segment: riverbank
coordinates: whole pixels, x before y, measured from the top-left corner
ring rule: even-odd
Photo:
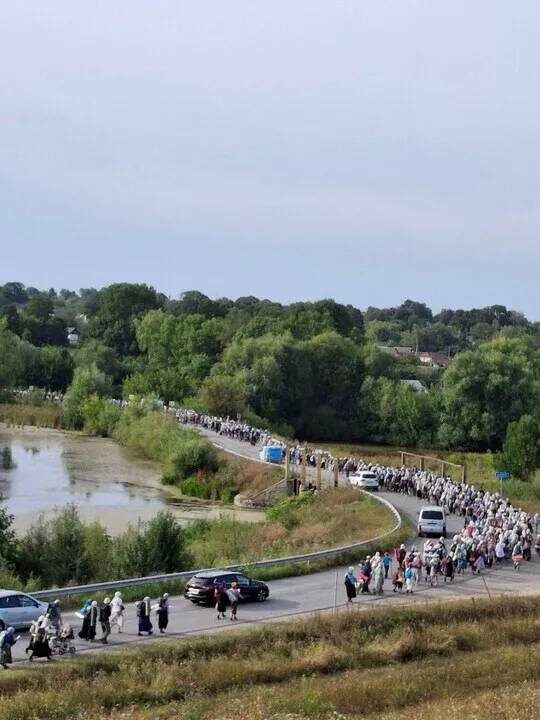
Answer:
[[[167,643],[146,644],[144,648],[91,656],[56,664],[22,669],[0,677],[5,720],[53,719],[120,720],[127,717],[139,720],[186,718],[201,720],[265,720],[269,718],[311,718],[317,720],[356,718],[395,720],[455,720],[459,717],[473,717],[477,720],[528,720],[534,718],[540,695],[539,598],[511,598],[492,601],[464,601],[443,605],[372,610],[351,609],[336,616],[321,615],[299,620]]]
[[[23,534],[41,513],[46,518],[53,517],[55,509],[71,502],[75,504],[82,519],[86,522],[100,521],[110,534],[118,535],[131,523],[147,522],[161,510],[170,510],[181,524],[186,525],[196,520],[217,519],[224,516],[243,522],[259,522],[264,516],[260,511],[239,509],[216,502],[184,497],[175,486],[164,486],[161,482],[161,470],[157,463],[135,457],[112,439],[86,436],[79,433],[32,427],[16,428],[0,424],[0,446],[11,446],[16,468],[0,471],[0,493],[5,499],[7,508],[15,517],[15,529],[19,535]]]

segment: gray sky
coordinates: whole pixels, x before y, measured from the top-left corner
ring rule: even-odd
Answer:
[[[540,228],[540,58],[538,1],[454,0],[450,3],[373,0],[181,1],[22,0],[0,6],[0,148],[0,281],[17,280],[40,287],[100,286],[118,280],[145,281],[172,295],[194,287],[212,296],[253,294],[283,301],[331,296],[358,306],[395,304],[410,296],[438,308],[503,303],[539,320]]]

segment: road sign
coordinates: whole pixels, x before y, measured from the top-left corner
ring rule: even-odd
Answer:
[[[496,477],[500,479],[501,480],[505,480],[509,478],[510,478],[510,473],[507,471],[496,471]]]

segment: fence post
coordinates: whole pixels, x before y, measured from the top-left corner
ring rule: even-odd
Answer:
[[[289,446],[285,444],[285,480],[288,481],[290,468],[289,467]]]
[[[304,446],[302,454],[302,461],[301,478],[303,487],[305,490],[307,475],[307,446]]]
[[[424,456],[420,456],[420,467],[421,471],[424,471],[425,467],[425,458]]]
[[[338,488],[339,482],[339,466],[338,457],[334,458],[334,487]]]
[[[321,489],[321,462],[322,460],[320,451],[319,450],[316,454],[316,487],[319,492]]]

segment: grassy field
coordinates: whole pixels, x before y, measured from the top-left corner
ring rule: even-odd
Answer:
[[[12,720],[84,718],[88,720],[122,719],[145,720],[184,718],[190,720],[261,720],[269,718],[319,718],[323,720],[346,718],[433,720],[462,720],[529,720],[537,716],[540,697],[540,598],[516,598],[363,612],[355,608],[336,616],[322,615],[299,621],[171,643],[154,643],[138,649],[7,672],[0,675],[1,719]]]
[[[465,465],[467,482],[491,491],[499,491],[499,481],[496,477],[491,454],[484,453],[451,452],[429,449],[410,449],[410,452],[437,458],[439,461],[426,461],[425,468],[438,471],[440,470],[440,460]],[[328,450],[339,457],[354,456],[373,462],[396,466],[400,464],[400,450],[407,449],[388,446],[357,444],[320,443],[317,446]],[[540,511],[540,469],[529,483],[514,479],[505,481],[503,491],[505,495],[525,509],[533,512]],[[447,465],[446,472],[457,480],[460,480],[460,471]],[[409,458],[408,463],[413,464],[413,460]]]

